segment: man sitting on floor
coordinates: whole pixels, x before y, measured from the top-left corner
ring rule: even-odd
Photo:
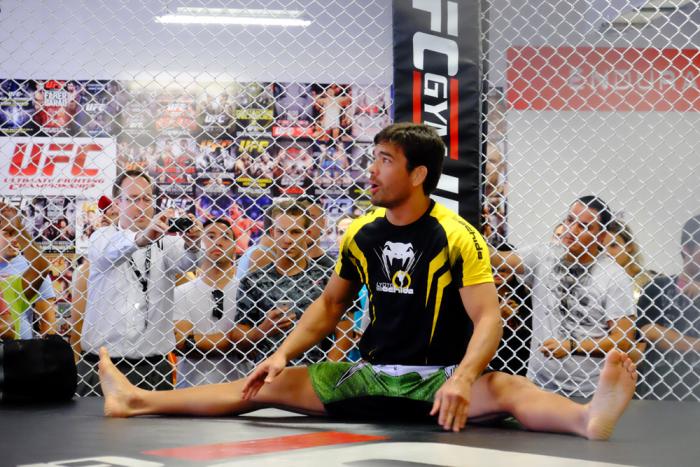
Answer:
[[[499,305],[491,271],[488,249],[482,237],[471,225],[430,198],[441,172],[446,147],[435,131],[424,125],[404,123],[388,126],[375,137],[374,159],[369,168],[372,204],[382,208],[355,221],[344,238],[335,271],[321,296],[310,305],[293,331],[276,352],[260,364],[246,380],[171,391],[150,392],[135,387],[111,364],[107,351],[101,349],[100,376],[105,397],[104,414],[120,417],[149,414],[190,414],[208,416],[239,414],[268,406],[321,415],[371,415],[381,421],[392,415],[438,416],[438,423],[446,430],[458,431],[464,428],[467,418],[509,412],[529,430],[572,433],[591,439],[608,439],[634,392],[637,375],[633,362],[617,349],[608,354],[592,401],[583,405],[540,389],[523,377],[497,372],[482,374],[497,349],[502,332]],[[304,367],[287,367],[287,363],[331,333],[362,285],[368,287],[371,321],[359,344],[363,360],[357,363],[323,362]]]

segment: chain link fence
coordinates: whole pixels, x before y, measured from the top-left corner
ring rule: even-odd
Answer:
[[[4,200],[17,210],[33,240],[51,264],[51,273],[31,311],[13,310],[3,315],[3,337],[31,337],[55,330],[75,345],[80,377],[79,394],[92,395],[99,389],[94,369],[98,347],[105,345],[131,380],[148,389],[223,381],[244,376],[289,333],[303,311],[320,293],[334,265],[340,230],[369,207],[365,174],[373,135],[389,123],[391,68],[391,7],[387,2],[237,2],[214,1],[74,2],[2,1],[1,139]],[[365,298],[359,299],[337,330],[299,361],[357,358],[355,349]],[[171,232],[150,247],[136,248],[129,227],[148,229],[163,214],[172,221]],[[253,25],[177,24],[168,20],[184,14],[197,21],[237,15],[249,18]],[[188,247],[187,229],[192,221],[203,224],[202,251],[197,262]],[[7,257],[9,278],[28,266],[16,249]],[[112,191],[113,181],[122,174],[129,174],[119,193]],[[260,26],[258,22],[295,21],[302,25]]]
[[[94,355],[105,344],[129,378],[148,389],[216,382],[244,376],[287,335],[307,305],[318,296],[332,268],[339,236],[353,218],[369,210],[365,175],[374,134],[391,120],[391,2],[385,0],[240,2],[208,1],[4,1],[0,2],[0,152],[4,201],[21,213],[26,228],[51,263],[51,276],[28,311],[10,308],[3,313],[4,337],[31,337],[54,329],[75,345],[83,396],[98,391]],[[673,2],[673,9],[640,0],[599,2],[561,1],[538,4],[523,1],[487,0],[482,3],[484,91],[483,229],[492,247],[512,252],[494,265],[506,331],[492,367],[527,376],[543,386],[571,395],[589,395],[600,365],[600,348],[620,347],[636,357],[641,373],[638,397],[699,400],[697,275],[691,278],[692,253],[697,251],[697,232],[680,252],[681,225],[698,213],[700,55],[695,51],[700,16],[695,2]],[[297,362],[358,358],[356,344],[364,325],[367,294],[362,292],[334,333]],[[170,24],[162,18],[187,13],[211,18],[231,11],[186,11],[181,8],[237,8],[260,20],[272,10],[284,10],[308,25],[281,27]],[[128,226],[146,227],[162,213],[180,223],[151,227],[176,230],[149,248],[136,248]],[[574,200],[591,193],[606,201],[611,215],[603,227],[584,218],[586,208],[572,213]],[[188,220],[204,223],[201,258],[188,248]],[[16,248],[5,256],[5,277],[14,277],[28,267]],[[637,16],[647,4],[658,7],[645,24]],[[116,176],[131,174],[118,194],[111,191]]]
[[[525,375],[540,385],[571,395],[589,396],[598,377],[601,350],[615,346],[631,353],[641,372],[636,396],[649,399],[700,400],[698,349],[700,322],[697,288],[698,223],[689,220],[700,213],[699,168],[700,54],[697,49],[699,12],[697,2],[646,1],[554,2],[541,3],[493,0],[483,3],[483,55],[488,89],[484,97],[488,106],[484,176],[484,220],[490,244],[512,252],[508,263],[496,264],[496,277],[505,323],[505,339],[493,364]],[[584,204],[594,211],[592,219],[575,201],[584,195],[594,195],[605,202],[610,216],[599,215],[601,206],[586,198]]]

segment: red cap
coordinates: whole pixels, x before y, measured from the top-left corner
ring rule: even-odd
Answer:
[[[99,199],[97,204],[99,209],[104,212],[105,211],[111,206],[112,202],[112,200],[106,196],[102,195]]]

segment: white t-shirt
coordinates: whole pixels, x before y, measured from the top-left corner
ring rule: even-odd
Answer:
[[[528,367],[528,378],[540,386],[570,395],[588,397],[595,391],[604,358],[584,355],[572,355],[559,359],[545,356],[539,350],[543,342],[551,337],[560,340],[573,339],[578,342],[587,338],[604,338],[609,332],[608,322],[635,315],[632,281],[624,270],[609,256],[601,253],[591,265],[571,264],[564,261],[565,250],[563,246],[552,243],[523,249],[520,254],[527,271],[525,279],[532,291],[533,333],[531,344],[531,355]]]
[[[234,278],[222,289],[223,295],[223,312],[221,318],[216,319],[213,312],[216,307],[216,301],[213,294],[215,288],[205,282],[203,278],[199,277],[193,281],[184,284],[175,288],[175,302],[174,321],[187,321],[192,323],[194,332],[205,334],[210,334],[218,332],[227,333],[234,327],[237,317],[236,297],[238,289],[238,280]],[[195,385],[217,383],[233,380],[245,376],[250,368],[250,362],[241,358],[237,352],[232,352],[225,358],[210,358],[196,359],[182,358],[178,359],[178,372],[177,387],[186,387]]]

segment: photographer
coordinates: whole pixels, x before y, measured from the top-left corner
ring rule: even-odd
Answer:
[[[78,367],[82,378],[78,391],[80,395],[100,394],[100,387],[96,367],[98,350],[102,345],[109,349],[115,363],[133,383],[148,389],[172,389],[172,365],[167,359],[167,354],[175,348],[173,316],[173,301],[176,276],[195,267],[198,258],[201,229],[192,216],[188,225],[182,225],[183,219],[174,220],[172,210],[167,210],[158,214],[154,213],[153,190],[151,179],[140,170],[127,170],[116,179],[112,196],[119,209],[118,225],[100,228],[91,236],[88,254],[90,265],[87,304],[83,324],[81,346],[85,353]]]

